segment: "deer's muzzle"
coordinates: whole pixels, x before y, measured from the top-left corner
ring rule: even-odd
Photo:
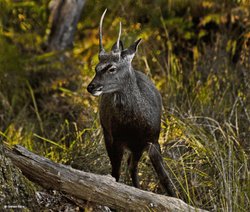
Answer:
[[[102,88],[103,90],[103,86],[92,83],[90,83],[87,88],[87,91],[92,94],[92,95],[97,96],[101,95],[103,93]]]

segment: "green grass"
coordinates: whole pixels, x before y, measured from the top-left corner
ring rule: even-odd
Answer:
[[[208,117],[198,117],[194,116],[180,117],[180,114],[171,114],[170,120],[171,125],[166,127],[169,141],[164,149],[166,152],[170,152],[175,159],[170,161],[168,160],[165,162],[171,163],[171,167],[175,167],[174,171],[177,184],[180,189],[182,198],[191,203],[211,210],[220,211],[249,211],[249,193],[250,195],[249,181],[248,156],[239,142],[236,134],[236,130],[231,123],[224,123],[224,125],[219,124],[216,120]],[[174,134],[173,141],[171,139],[170,134]],[[179,135],[177,138],[175,134]]]

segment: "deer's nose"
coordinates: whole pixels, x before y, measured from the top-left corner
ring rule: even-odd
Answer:
[[[87,91],[91,93],[92,93],[96,86],[94,83],[90,83],[87,87]]]

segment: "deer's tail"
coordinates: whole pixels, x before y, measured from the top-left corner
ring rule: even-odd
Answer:
[[[156,144],[150,143],[148,152],[150,159],[157,174],[160,181],[160,183],[163,187],[166,193],[170,196],[175,197],[177,196],[175,191],[176,191],[175,187],[172,180],[171,179],[168,172],[167,171],[164,167],[163,159],[161,155],[160,147],[158,143]]]

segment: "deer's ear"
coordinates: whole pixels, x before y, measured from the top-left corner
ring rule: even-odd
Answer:
[[[118,52],[121,51],[119,52],[123,51],[124,48],[123,43],[120,39],[119,44],[119,49],[117,49],[117,42],[114,43],[112,47],[112,51],[114,52]]]
[[[135,54],[141,41],[143,40],[141,38],[139,39],[132,44],[128,49],[129,53],[134,54]]]
[[[131,60],[131,62],[134,56],[137,51],[139,45],[142,39],[141,38],[139,39],[132,44],[129,48],[124,50],[122,53],[122,58]]]

